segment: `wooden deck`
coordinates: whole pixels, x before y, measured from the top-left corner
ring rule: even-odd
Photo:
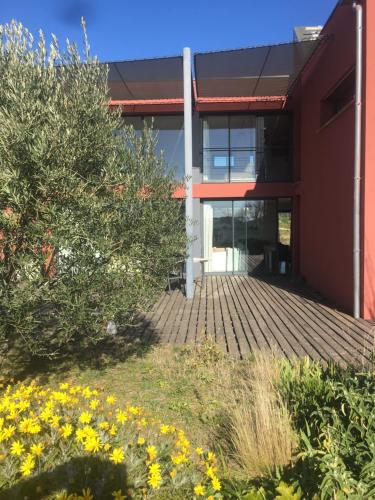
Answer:
[[[330,307],[308,288],[294,285],[284,278],[264,279],[245,276],[207,276],[202,287],[200,282],[196,285],[194,298],[188,301],[179,289],[163,294],[151,312],[143,318],[143,326],[139,332],[142,340],[146,342],[180,344],[201,342],[205,337],[209,336],[222,346],[231,356],[244,357],[255,351],[274,349],[289,358],[307,356],[315,360],[336,361],[341,364],[356,363],[366,363],[374,347],[375,324],[361,320],[355,320],[350,316]]]

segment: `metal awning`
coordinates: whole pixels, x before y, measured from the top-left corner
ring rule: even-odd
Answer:
[[[319,40],[315,40],[241,49],[197,54],[194,58],[196,87],[197,98],[226,98],[287,96],[298,76],[319,43]]]
[[[105,63],[109,66],[108,81],[110,96],[112,101],[150,101],[170,99],[183,99],[183,62],[182,57],[172,57]]]

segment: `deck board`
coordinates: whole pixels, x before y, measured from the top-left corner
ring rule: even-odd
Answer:
[[[259,350],[276,350],[288,358],[307,356],[314,360],[321,359],[324,363],[332,360],[344,365],[350,363],[367,363],[374,346],[375,322],[357,320],[339,310],[332,308],[315,293],[304,286],[299,286],[283,278],[261,278],[246,276],[209,276],[195,285],[194,299],[188,300],[179,289],[163,294],[150,312],[143,317],[140,337],[147,343],[193,344],[200,343],[207,337],[213,338],[226,351],[233,357],[244,357]]]

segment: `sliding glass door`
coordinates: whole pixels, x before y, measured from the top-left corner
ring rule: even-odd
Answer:
[[[204,201],[203,206],[203,237],[204,255],[207,260],[206,267],[206,272],[219,273],[246,273],[257,274],[265,271],[265,258],[270,251],[277,252],[278,229],[277,200],[221,200],[219,201]]]

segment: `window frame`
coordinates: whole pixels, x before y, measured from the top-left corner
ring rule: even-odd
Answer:
[[[295,173],[294,164],[294,121],[292,112],[281,112],[269,111],[271,112],[243,113],[201,113],[200,115],[201,159],[201,174],[203,183],[213,183],[217,184],[224,183],[237,183],[241,182],[252,183],[270,183],[293,182]],[[258,146],[258,137],[259,129],[258,121],[259,117],[265,117],[267,116],[287,116],[289,120],[288,143],[288,147],[274,147],[266,146],[261,150]],[[273,150],[286,151],[288,158],[289,168],[290,174],[286,180],[274,180],[265,178],[264,172],[259,172],[259,166],[260,156],[265,154],[266,149]],[[255,118],[255,146],[247,148],[231,148],[231,135],[230,118],[235,116],[249,116]],[[207,149],[204,145],[204,121],[214,116],[223,116],[228,118],[228,126],[227,130],[228,136],[228,148],[208,147]],[[205,151],[221,151],[226,154],[228,160],[228,164],[226,168],[228,173],[228,180],[223,181],[204,179],[205,173]],[[255,178],[247,179],[232,179],[232,172],[233,168],[232,161],[233,156],[232,151],[236,153],[241,151],[245,152],[254,153],[254,161]]]

